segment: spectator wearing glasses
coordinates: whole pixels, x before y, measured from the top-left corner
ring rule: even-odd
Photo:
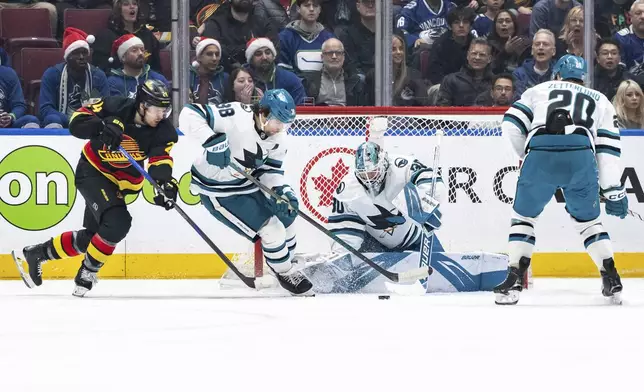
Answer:
[[[292,71],[297,75],[301,76],[303,72],[317,71],[321,70],[322,66],[321,51],[322,44],[334,35],[329,31],[325,30],[324,26],[317,21],[320,14],[320,0],[297,0],[297,4],[299,8],[300,19],[290,23],[279,33],[280,41],[280,49],[278,65]]]
[[[507,74],[496,75],[493,79],[491,90],[482,93],[476,98],[475,105],[478,106],[502,106],[500,107],[510,106],[514,101],[514,83],[512,75],[505,73]]]
[[[440,85],[438,93],[437,102],[437,106],[473,106],[477,97],[483,92],[490,91],[492,84],[493,75],[490,70],[491,50],[489,43],[485,39],[479,38],[474,38],[471,43],[467,55],[467,65],[463,67],[460,71],[447,75]]]
[[[308,96],[314,98],[316,106],[360,106],[364,104],[365,99],[364,86],[358,75],[354,74],[350,74],[343,69],[345,54],[344,48],[341,41],[335,38],[330,38],[322,44],[322,56],[323,68],[319,71],[305,73],[304,85]]]
[[[489,42],[492,48],[492,73],[511,73],[523,63],[530,53],[531,39],[526,36],[519,35],[517,28],[517,20],[513,13],[505,10],[498,13],[494,21],[494,27],[492,32],[489,37]]]
[[[621,63],[620,50],[619,43],[611,37],[600,41],[597,47],[597,63],[595,67],[594,80],[594,88],[604,94],[610,100],[612,100],[618,88],[622,81],[629,79],[633,80],[641,84],[641,76],[635,76],[629,73]]]

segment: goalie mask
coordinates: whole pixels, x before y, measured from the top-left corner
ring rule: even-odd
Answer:
[[[366,142],[357,147],[355,158],[355,175],[359,182],[374,196],[378,195],[384,188],[387,173],[389,166],[389,162],[387,154],[378,144],[371,142]]]

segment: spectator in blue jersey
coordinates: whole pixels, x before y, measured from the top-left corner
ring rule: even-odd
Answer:
[[[149,79],[155,79],[160,81],[169,87],[167,79],[161,74],[151,70],[149,65],[146,62],[146,51],[143,41],[133,34],[125,34],[113,42],[111,62],[112,64],[117,57],[122,67],[118,69],[112,69],[107,79],[110,96],[120,96],[130,98],[135,98],[138,85],[143,83]]]
[[[0,128],[40,128],[40,121],[34,116],[26,114],[27,108],[24,98],[22,89],[19,78],[13,69],[4,65],[0,65]]]
[[[313,97],[316,106],[362,106],[366,101],[365,97],[364,84],[356,74],[351,74],[343,70],[343,66],[345,55],[344,48],[341,41],[335,38],[330,38],[322,44],[322,54],[323,66],[320,71],[308,72],[304,75],[304,84],[308,97]]]
[[[494,21],[497,15],[503,7],[505,0],[487,0],[485,13],[478,15],[475,20],[472,27],[473,31],[479,37],[485,37],[489,35],[492,31],[494,26]]]
[[[345,71],[359,75],[361,79],[368,84],[370,89],[373,85],[373,77],[375,58],[375,25],[376,9],[374,0],[357,0],[356,7],[360,17],[360,22],[355,24],[338,28],[336,32],[338,38],[343,44],[345,51],[345,58],[344,67]]]
[[[252,75],[256,87],[264,91],[272,89],[284,89],[290,93],[296,105],[303,105],[305,97],[305,91],[301,80],[292,72],[276,66],[275,61],[277,53],[274,45],[268,38],[262,37],[260,38],[255,38],[249,41],[245,53],[247,62],[244,66]]]
[[[474,105],[477,106],[492,106],[503,107],[510,106],[514,101],[514,81],[512,75],[505,73],[493,76],[491,91],[482,92],[476,99]]]
[[[554,34],[559,34],[563,26],[566,16],[571,8],[581,5],[575,0],[541,0],[534,6],[531,17],[529,33],[532,37],[540,29],[545,28],[551,30]]]
[[[515,84],[515,95],[514,99],[518,100],[523,93],[528,89],[534,86],[552,79],[552,68],[555,62],[554,58],[555,52],[555,36],[549,29],[540,29],[535,35],[532,42],[531,51],[532,57],[525,60],[513,73]]]
[[[597,63],[595,67],[593,88],[603,93],[610,101],[614,97],[618,87],[622,81],[630,79],[642,84],[643,75],[635,76],[626,71],[624,66],[621,63],[619,42],[611,38],[600,41],[597,47]]]
[[[644,63],[644,0],[636,0],[631,7],[630,11],[631,21],[631,26],[617,32],[614,37],[621,47],[621,60],[626,66],[627,70],[633,74],[638,75],[644,73],[643,65]]]
[[[427,85],[425,84],[419,71],[411,67],[407,66],[407,47],[403,33],[393,34],[392,43],[392,59],[393,73],[392,106],[427,106]]]
[[[323,43],[328,39],[335,36],[321,24],[317,20],[321,12],[320,0],[297,0],[300,19],[290,23],[279,33],[280,43],[280,52],[278,60],[278,65],[292,71],[300,76],[303,72],[317,71],[321,70],[322,66],[321,49]]]
[[[517,20],[514,14],[507,10],[503,10],[497,14],[494,22],[495,26],[488,39],[492,49],[492,72],[496,74],[501,73],[512,73],[530,54],[531,39],[527,36],[517,34]]]
[[[406,35],[407,45],[410,49],[416,47],[423,43],[430,45],[448,29],[447,15],[456,6],[448,0],[428,0],[424,1],[412,1],[404,7],[396,23],[396,28],[402,30]]]
[[[207,104],[218,104],[224,102],[224,93],[225,87],[228,81],[228,75],[220,64],[222,50],[218,41],[214,39],[210,38],[201,37],[196,47],[196,59],[192,64],[190,68],[190,99],[192,103]]]
[[[475,17],[475,12],[470,8],[457,8],[448,13],[448,21],[450,29],[443,34],[431,47],[429,55],[429,62],[426,73],[421,69],[424,78],[429,80],[434,84],[440,84],[445,75],[459,71],[467,62],[467,52],[473,37],[471,34],[471,27]]]
[[[64,57],[64,62],[48,68],[44,73],[41,82],[39,101],[39,117],[43,126],[47,128],[67,128],[70,116],[81,107],[84,101],[91,98],[109,96],[109,89],[105,73],[88,62],[89,56],[89,43],[93,42],[93,37],[89,36],[79,29],[67,28],[64,33],[63,41]]]
[[[467,55],[467,64],[460,71],[447,75],[441,83],[438,93],[437,102],[437,106],[471,106],[475,104],[476,99],[481,93],[489,91],[492,85],[493,75],[490,69],[491,55],[491,48],[487,40],[483,38],[474,38],[471,43]]]

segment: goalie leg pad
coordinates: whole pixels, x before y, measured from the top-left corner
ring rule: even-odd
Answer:
[[[600,271],[604,271],[604,260],[613,258],[613,249],[609,235],[598,218],[592,220],[587,222],[581,222],[571,216],[576,228],[580,234],[585,247],[588,253]]]
[[[266,223],[258,232],[260,237],[264,256],[266,261],[276,273],[280,274],[289,271],[291,267],[292,254],[290,253],[286,242],[287,238],[286,229],[282,223],[277,217],[273,216]]]
[[[515,212],[512,219],[511,224],[508,247],[509,253],[509,267],[519,268],[521,258],[531,259],[536,239],[534,228],[538,217],[534,218],[525,217],[520,215]]]

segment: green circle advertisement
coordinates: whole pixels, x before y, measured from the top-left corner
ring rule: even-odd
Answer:
[[[71,211],[76,198],[76,189],[74,183],[74,171],[65,158],[57,152],[50,148],[42,146],[25,146],[11,152],[0,161],[0,215],[10,223],[20,229],[34,231],[48,229],[60,223]]]

